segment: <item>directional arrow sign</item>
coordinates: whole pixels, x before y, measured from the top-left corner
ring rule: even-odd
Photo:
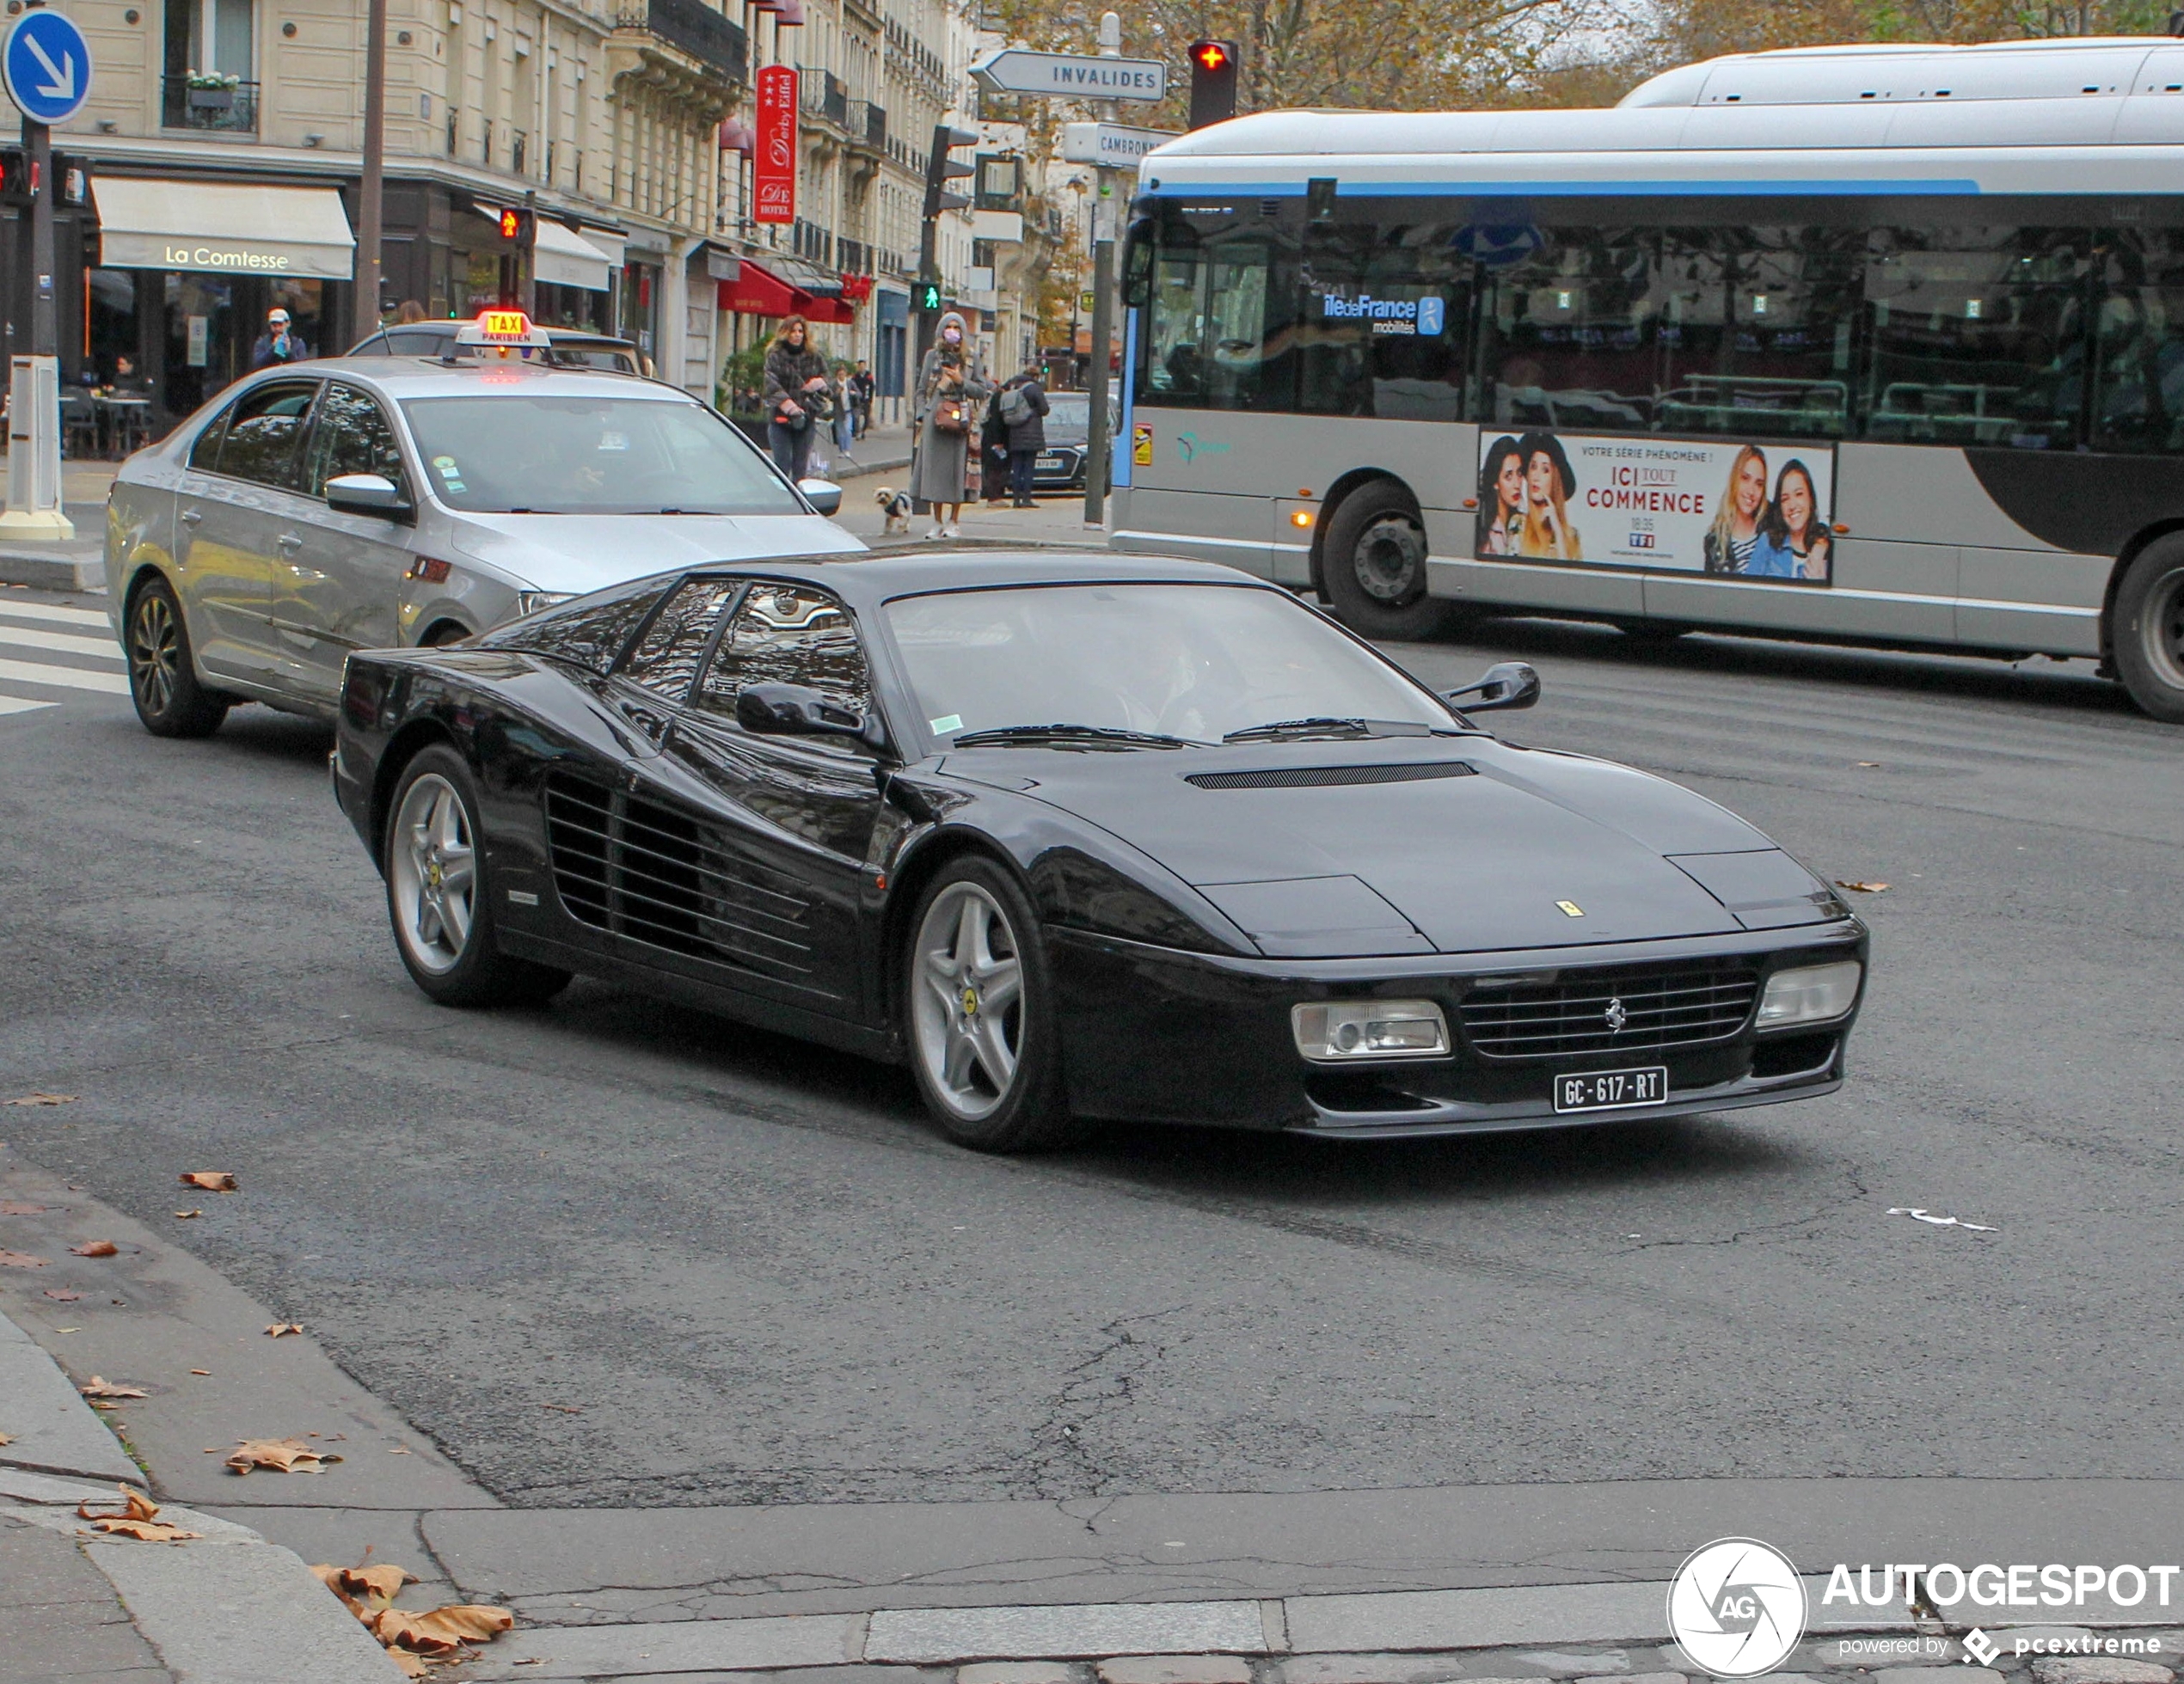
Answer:
[[[1169,140],[1181,138],[1174,133],[1099,122],[1073,122],[1064,125],[1062,156],[1064,162],[1127,168],[1133,167],[1150,150]]]
[[[1162,61],[1055,54],[1010,48],[991,51],[971,64],[971,74],[987,92],[1090,100],[1113,99],[1156,102],[1165,98],[1167,70]]]
[[[0,51],[0,69],[8,95],[27,119],[49,126],[65,123],[76,114],[88,98],[93,70],[87,40],[68,16],[42,6],[25,10],[9,30]]]

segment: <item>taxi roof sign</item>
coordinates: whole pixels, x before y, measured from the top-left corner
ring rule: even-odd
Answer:
[[[544,347],[552,343],[547,332],[533,324],[523,309],[495,307],[482,310],[475,319],[457,329],[455,340],[461,346],[523,346]]]

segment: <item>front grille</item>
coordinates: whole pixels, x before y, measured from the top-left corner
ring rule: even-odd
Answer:
[[[1466,762],[1450,762],[1349,766],[1188,774],[1184,780],[1204,790],[1284,788],[1366,785],[1435,780],[1473,775],[1475,769]]]
[[[1756,972],[1743,965],[1699,962],[1666,967],[1623,967],[1565,972],[1554,983],[1475,987],[1460,1003],[1459,1013],[1472,1049],[1489,1058],[1537,1059],[1578,1054],[1651,1050],[1702,1044],[1735,1035],[1749,1018],[1759,983]],[[1610,1027],[1610,1007],[1619,1002],[1624,1024],[1619,1031]]]
[[[802,980],[813,970],[808,903],[791,879],[722,846],[713,827],[691,815],[643,798],[621,795],[587,779],[555,772],[548,781],[545,797],[548,843],[556,890],[565,908],[580,921],[658,948],[792,980]]]

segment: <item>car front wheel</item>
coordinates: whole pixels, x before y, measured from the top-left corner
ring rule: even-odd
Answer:
[[[204,738],[217,730],[232,703],[233,699],[204,686],[196,677],[187,627],[171,586],[162,578],[148,579],[132,596],[125,621],[125,641],[132,700],[141,723],[154,735],[180,738]]]
[[[473,780],[464,762],[451,750],[437,744],[421,750],[405,768],[395,792],[384,844],[384,873],[390,918],[402,959],[419,989],[439,1004],[457,1007],[540,1004],[567,984],[570,973],[506,955],[497,949],[490,894],[491,879]]]
[[[1064,1144],[1079,1133],[1063,1095],[1056,1023],[1034,911],[1010,875],[993,860],[967,855],[944,866],[918,902],[903,962],[902,995],[911,1066],[928,1109],[948,1139],[973,1149],[997,1152],[1034,1152]]]

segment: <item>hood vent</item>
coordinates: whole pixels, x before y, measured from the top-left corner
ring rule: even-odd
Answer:
[[[1463,762],[1423,763],[1404,763],[1186,774],[1185,781],[1204,790],[1290,788],[1354,786],[1427,781],[1474,775],[1475,768]]]

